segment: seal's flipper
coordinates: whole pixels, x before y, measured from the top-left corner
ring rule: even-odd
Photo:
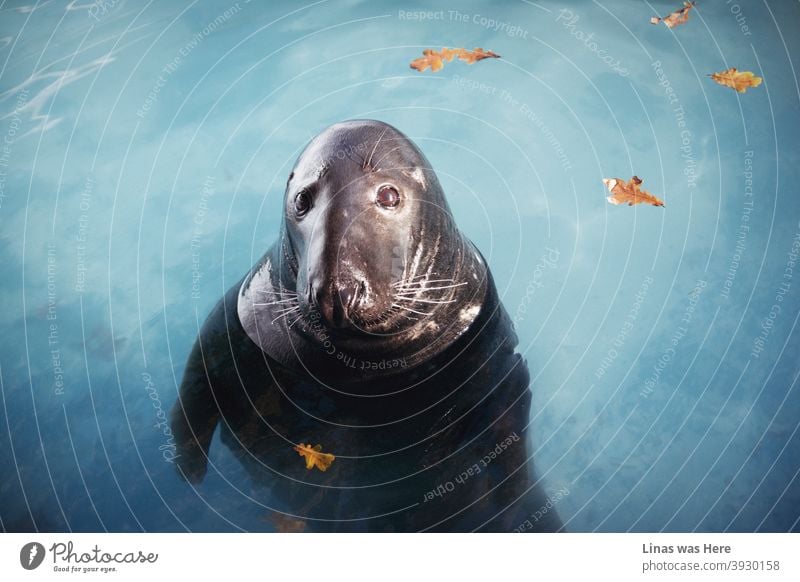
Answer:
[[[220,415],[206,370],[200,338],[194,344],[188,360],[181,385],[178,399],[171,412],[171,426],[177,447],[177,455],[176,462],[179,473],[190,483],[201,483],[206,473],[210,443]]]

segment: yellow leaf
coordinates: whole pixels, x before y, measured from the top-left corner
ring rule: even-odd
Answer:
[[[669,29],[687,22],[689,17],[689,11],[694,7],[695,3],[694,1],[685,1],[683,7],[662,18],[660,17],[652,17],[650,20],[651,24],[657,25],[662,21]]]
[[[410,63],[410,67],[422,73],[429,68],[434,72],[441,70],[444,66],[444,62],[450,62],[456,57],[468,64],[473,64],[478,61],[488,58],[500,58],[499,54],[479,48],[476,48],[472,51],[461,48],[449,48],[445,47],[440,51],[436,51],[432,49],[424,49],[423,56],[414,60]]]
[[[415,69],[421,72],[430,67],[433,72],[440,70],[443,67],[442,56],[438,53],[430,49],[423,50],[423,56],[411,62],[410,66]]]
[[[459,56],[463,49],[451,49],[444,47],[440,52],[441,58],[447,62],[451,62],[455,56]],[[430,53],[435,51],[429,50]]]
[[[322,453],[322,446],[319,444],[312,446],[310,442],[308,445],[301,443],[293,448],[300,456],[305,457],[306,468],[310,470],[316,466],[321,471],[326,471],[331,465],[335,459],[334,454]]]
[[[469,64],[474,64],[474,63],[487,58],[500,58],[500,56],[492,51],[487,51],[477,46],[474,50],[470,51],[461,48],[458,55],[459,59]]]
[[[762,78],[754,75],[751,71],[739,71],[735,68],[731,68],[727,70],[709,75],[714,81],[721,85],[735,89],[738,93],[744,93],[747,88],[759,86],[762,82]]]
[[[604,183],[612,195],[607,197],[608,202],[615,205],[626,204],[630,206],[642,203],[647,203],[656,206],[664,206],[663,201],[647,192],[638,188],[643,181],[634,175],[627,184],[619,178],[603,179]]]

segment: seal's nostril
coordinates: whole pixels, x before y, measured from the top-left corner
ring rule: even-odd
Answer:
[[[331,316],[327,318],[328,320],[334,327],[339,328],[343,327],[347,319],[344,310],[339,293],[334,296],[333,301]]]
[[[344,327],[350,319],[362,295],[364,287],[363,283],[349,283],[338,287],[334,298],[333,323],[336,327]]]
[[[362,299],[366,294],[366,283],[362,280],[357,287],[356,297],[354,299],[354,305]]]
[[[308,304],[313,308],[319,311],[323,315],[330,315],[332,308],[330,295],[326,295],[326,287],[318,281],[309,281],[307,295]]]
[[[347,286],[342,288],[338,291],[339,295],[339,300],[343,310],[345,316],[349,316],[354,302],[355,295],[354,288],[350,286]]]
[[[318,306],[316,295],[314,291],[314,285],[309,282],[307,289],[307,296],[306,298],[309,305]]]

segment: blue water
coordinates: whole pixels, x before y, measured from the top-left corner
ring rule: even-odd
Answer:
[[[225,3],[108,2],[4,2],[0,8],[0,295],[2,299],[0,347],[0,527],[12,531],[269,530],[268,511],[254,494],[244,470],[215,436],[208,479],[195,489],[176,478],[164,416],[174,402],[186,357],[207,311],[271,245],[279,227],[283,186],[296,156],[310,138],[331,123],[351,118],[377,118],[392,124],[415,140],[436,168],[459,225],[486,255],[531,371],[534,395],[533,435],[537,468],[570,531],[783,531],[800,529],[800,401],[798,360],[800,303],[798,166],[800,7],[795,3],[700,2],[685,25],[671,29],[647,21],[680,7],[680,2],[459,2],[457,15],[451,3],[407,2]],[[482,46],[504,57],[471,65],[452,61],[439,73],[417,73],[407,66],[425,48]],[[610,206],[602,179],[635,176],[667,206]],[[741,95],[705,76],[731,67],[754,71],[764,82]],[[440,10],[424,21],[410,17],[422,9]]]

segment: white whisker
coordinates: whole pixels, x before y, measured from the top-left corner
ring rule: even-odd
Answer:
[[[289,329],[302,319],[303,319],[303,315],[302,313],[298,315],[288,326]]]
[[[285,289],[277,290],[272,290],[260,289],[256,292],[267,294],[271,294],[281,296],[287,296],[294,297],[298,296],[298,292],[290,291]]]
[[[421,287],[407,288],[399,290],[398,292],[412,292],[431,291],[449,289],[465,285],[468,283],[466,281],[459,283],[450,285],[431,287]]]
[[[392,305],[399,308],[419,315],[428,316],[433,315],[430,313],[417,311],[413,309],[397,304],[393,303]]]
[[[372,158],[382,138],[388,129],[387,126],[380,135],[377,141],[376,141],[368,159],[365,162],[363,168],[364,169],[371,167]]]
[[[445,283],[454,282],[454,279],[433,279],[435,280],[411,281],[402,281],[394,283],[391,285],[398,287],[419,285],[423,285],[433,283]]]
[[[427,274],[421,274],[397,281],[391,285],[398,285],[407,283],[413,281],[413,280],[423,278],[427,276]]]
[[[298,312],[300,308],[299,309],[299,305],[294,307],[285,309],[277,317],[272,320],[272,324],[273,324],[280,319],[286,317],[292,313]]]
[[[413,296],[401,295],[395,295],[396,299],[402,300],[410,302],[417,302],[433,304],[444,304],[453,303],[457,301],[455,299],[451,300],[433,300],[417,298]]]
[[[288,298],[290,299],[286,299],[262,303],[254,303],[253,306],[265,306],[274,305],[289,304],[289,305],[297,303],[297,299],[293,298]]]

